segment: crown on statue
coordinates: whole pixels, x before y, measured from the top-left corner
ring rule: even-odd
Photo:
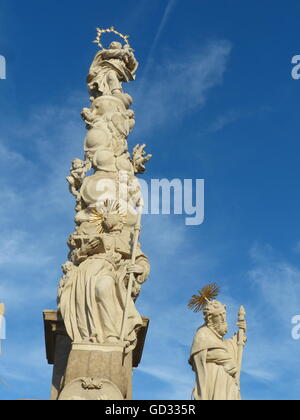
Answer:
[[[101,42],[102,35],[108,33],[113,33],[117,35],[123,39],[128,47],[129,50],[134,51],[131,47],[128,40],[129,39],[129,35],[124,35],[116,30],[113,26],[112,27],[107,29],[103,29],[97,28],[97,36],[95,41],[92,42],[96,43],[103,51],[104,47],[103,44]]]

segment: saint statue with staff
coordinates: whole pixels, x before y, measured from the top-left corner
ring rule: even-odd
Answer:
[[[219,289],[216,284],[212,284],[199,291],[199,295],[194,295],[188,306],[196,312],[203,310],[204,316],[204,325],[200,327],[196,333],[192,347],[189,362],[196,376],[196,385],[193,391],[194,400],[241,400],[240,387],[240,376],[243,352],[244,346],[247,340],[245,334],[247,328],[245,318],[245,312],[242,306],[240,309],[238,322],[239,332],[233,338],[229,339],[224,338],[228,331],[228,325],[226,319],[226,306],[214,299],[219,293]]]

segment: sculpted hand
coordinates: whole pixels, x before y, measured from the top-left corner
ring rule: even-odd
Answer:
[[[232,363],[231,365],[231,363],[229,364],[228,364],[224,366],[226,371],[227,371],[228,374],[234,377],[238,372],[238,367]]]
[[[139,274],[137,275],[143,274],[144,270],[142,269],[144,268],[139,265],[130,264],[127,268],[127,273],[130,274]]]
[[[245,321],[240,321],[237,323],[237,327],[240,329],[244,330],[246,333],[247,329],[247,322]]]
[[[146,163],[152,158],[151,154],[146,155],[145,149],[146,145],[144,144],[140,146],[139,144],[134,148],[133,153],[133,162],[134,168],[136,173],[144,173],[146,169],[145,164]]]
[[[86,254],[91,251],[94,251],[99,245],[99,240],[97,239],[92,239],[87,242],[87,243],[82,246],[82,252],[86,253]]]

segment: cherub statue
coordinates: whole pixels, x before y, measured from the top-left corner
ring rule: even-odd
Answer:
[[[70,174],[71,175],[66,178],[69,184],[70,193],[76,197],[77,204],[76,209],[78,211],[82,210],[81,209],[81,204],[80,206],[81,198],[80,189],[87,172],[91,169],[91,163],[87,161],[83,161],[79,159],[74,159],[72,163],[72,167],[70,170]]]
[[[71,274],[74,268],[75,268],[74,264],[70,261],[68,261],[64,264],[63,264],[61,268],[62,268],[63,276],[61,277],[58,292],[58,299],[57,297],[58,308],[60,305],[60,301],[62,293],[65,287],[69,281],[71,277]]]
[[[81,113],[81,116],[84,121],[86,124],[86,128],[89,129],[94,128],[97,121],[97,116],[93,110],[93,109],[85,107],[84,107]]]
[[[134,80],[138,65],[133,53],[127,45],[123,46],[120,42],[112,42],[109,47],[109,49],[104,49],[98,52],[91,66],[87,80],[90,94],[92,95],[91,100],[103,95],[112,95],[120,98],[128,109],[132,103],[132,99],[129,95],[124,93],[122,87],[122,82],[128,82]]]
[[[247,328],[244,309],[241,306],[238,323],[239,331],[233,338],[225,340],[224,338],[228,331],[228,325],[226,319],[226,306],[213,299],[219,294],[219,287],[214,283],[199,291],[200,295],[194,295],[188,306],[196,312],[203,310],[205,322],[203,326],[199,328],[195,336],[189,361],[196,375],[196,386],[193,392],[195,400],[240,400],[240,378],[243,350],[247,339],[245,333]]]

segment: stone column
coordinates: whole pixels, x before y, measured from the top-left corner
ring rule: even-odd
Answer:
[[[54,365],[52,399],[132,399],[132,370],[139,352],[143,348],[145,324],[135,305],[143,284],[149,276],[150,266],[139,242],[142,202],[141,188],[136,175],[144,173],[146,164],[152,156],[145,153],[145,145],[137,145],[130,154],[127,139],[135,124],[135,113],[130,107],[134,99],[123,90],[123,84],[135,80],[138,63],[128,42],[128,37],[112,29],[98,31],[97,43],[100,48],[91,65],[87,80],[91,105],[83,109],[81,114],[88,130],[84,143],[84,160],[74,159],[67,179],[70,191],[76,199],[75,231],[69,237],[68,244],[70,251],[67,262],[62,266],[63,274],[58,289],[58,312],[45,312],[47,355],[51,353]],[[125,42],[112,42],[107,49],[100,43],[101,35],[106,32],[113,32]]]

